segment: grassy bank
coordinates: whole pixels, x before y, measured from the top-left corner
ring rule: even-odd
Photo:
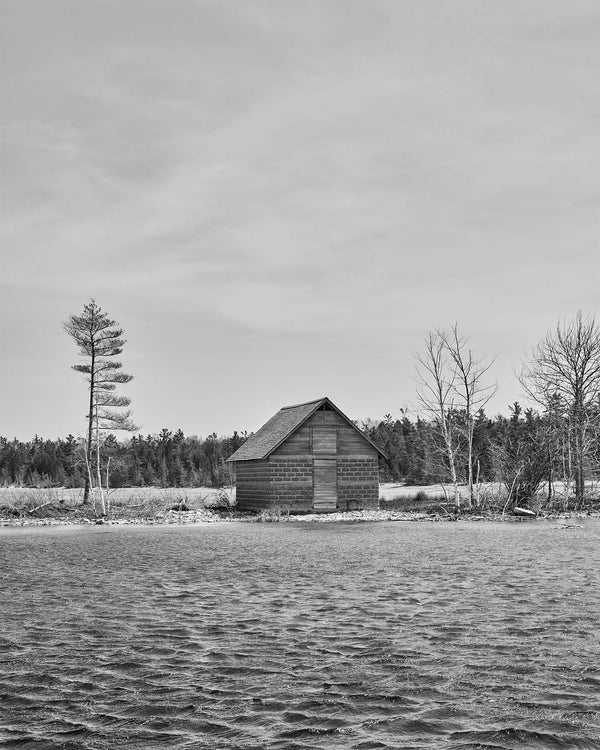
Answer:
[[[455,516],[454,488],[450,485],[412,486],[388,483],[380,486],[380,509],[410,512],[449,513]],[[575,506],[572,495],[573,487],[568,488],[563,483],[555,482],[552,500],[548,500],[546,487],[542,486],[537,494],[525,502],[517,503],[542,516],[560,513],[583,512],[600,512],[600,488],[596,482],[587,483],[585,504],[583,508]],[[502,483],[480,483],[476,492],[476,501],[470,510],[467,506],[468,491],[466,487],[461,487],[461,515],[480,514],[494,515],[510,513],[513,503],[508,501],[508,491]]]
[[[163,519],[189,517],[191,513],[200,520],[220,519],[222,513],[226,510],[232,493],[204,487],[196,488],[165,488],[148,487],[144,488],[119,488],[109,492],[106,501],[109,506],[108,519],[118,522],[129,521],[141,523],[146,522],[159,522]],[[0,519],[4,522],[18,523],[36,520],[77,523],[96,522],[101,519],[101,504],[98,498],[91,498],[87,504],[83,504],[83,491],[79,489],[53,488],[0,488]]]
[[[82,489],[48,488],[0,488],[0,525],[92,524],[99,523],[192,523],[237,520],[268,522],[280,522],[304,520],[328,521],[429,520],[433,521],[454,520],[458,517],[450,488],[438,485],[419,487],[383,483],[380,490],[380,509],[370,511],[359,511],[318,515],[291,515],[285,507],[254,514],[240,514],[235,512],[235,490],[207,488],[124,488],[112,490],[108,496],[109,514],[102,516],[98,499],[84,505]],[[462,507],[460,518],[471,520],[498,519],[511,517],[511,510],[506,505],[506,495],[499,484],[482,486],[479,505],[471,510]],[[569,517],[575,513],[598,515],[600,506],[598,499],[582,511],[565,510],[563,499],[559,497],[553,506],[543,506],[543,498],[531,501],[530,506],[540,517]]]

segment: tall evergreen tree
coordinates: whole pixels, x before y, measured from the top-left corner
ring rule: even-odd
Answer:
[[[98,486],[103,487],[100,472],[100,456],[101,436],[103,432],[121,430],[132,431],[138,429],[131,420],[131,413],[128,408],[131,399],[115,394],[117,385],[129,383],[133,376],[121,371],[122,364],[113,358],[122,353],[125,342],[122,329],[92,300],[84,306],[81,315],[70,315],[64,325],[64,329],[80,348],[80,355],[86,358],[86,364],[75,364],[71,368],[85,376],[89,387],[87,422],[86,460],[87,468],[83,502],[88,502],[92,481],[92,466],[94,451],[96,456],[95,464]]]

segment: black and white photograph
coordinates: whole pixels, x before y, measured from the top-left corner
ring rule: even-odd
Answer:
[[[0,747],[9,750],[600,750],[600,1],[590,0],[0,0]]]

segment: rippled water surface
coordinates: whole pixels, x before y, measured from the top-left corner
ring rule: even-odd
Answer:
[[[1,630],[0,635],[0,743],[6,748],[128,748],[245,749],[506,748],[600,748],[600,523],[591,519],[578,528],[560,528],[549,522],[502,524],[491,523],[231,524],[191,527],[125,527],[0,529]]]

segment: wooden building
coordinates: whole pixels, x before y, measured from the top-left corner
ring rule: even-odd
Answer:
[[[294,512],[329,512],[341,510],[373,509],[379,506],[379,455],[384,456],[383,452],[346,417],[328,398],[324,397],[315,401],[282,408],[241,446],[227,461],[235,462],[237,507],[241,510],[256,510],[279,507]]]

